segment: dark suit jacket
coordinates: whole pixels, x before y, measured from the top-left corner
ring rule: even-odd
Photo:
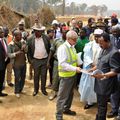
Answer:
[[[117,49],[120,49],[120,37],[117,38],[112,35],[110,35],[111,44]]]
[[[0,43],[0,70],[6,69],[5,68],[5,52],[1,42]]]
[[[33,33],[33,35],[29,37],[27,41],[28,47],[28,60],[31,64],[33,59],[35,48],[35,36]],[[43,40],[47,53],[48,54],[49,54],[51,45],[50,44],[49,38],[45,35],[43,34],[42,36]]]
[[[117,73],[120,72],[119,69],[120,71],[120,54],[115,48],[111,47],[110,48],[104,51],[102,51],[98,59],[97,69],[101,70],[104,73],[110,72],[111,70]],[[118,82],[117,79],[117,74],[116,76],[108,78],[108,79],[101,80],[97,79],[95,81],[95,92],[100,95],[109,95],[114,92],[117,87]]]

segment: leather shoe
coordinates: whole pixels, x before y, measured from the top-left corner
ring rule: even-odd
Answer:
[[[63,118],[61,117],[56,116],[56,120],[63,120]]]
[[[47,91],[42,91],[42,94],[46,96],[48,95]]]
[[[52,91],[50,97],[49,95],[49,100],[52,100],[57,97],[57,92],[56,91]]]
[[[14,87],[14,84],[13,83],[9,83],[8,86],[13,87]]]
[[[38,93],[39,92],[33,92],[33,96],[36,96]]]
[[[7,96],[9,94],[4,93],[0,93],[0,96],[3,97]]]
[[[56,118],[56,120],[64,120],[61,118]]]
[[[116,116],[118,117],[114,118],[114,120],[120,120],[120,116]]]
[[[117,116],[119,114],[116,112],[111,112],[113,111],[109,112],[107,115],[107,118],[112,118]]]
[[[62,113],[64,114],[74,116],[76,115],[76,112],[75,111],[67,110]]]
[[[84,107],[84,109],[88,109],[94,106],[92,103],[92,105],[86,104]]]

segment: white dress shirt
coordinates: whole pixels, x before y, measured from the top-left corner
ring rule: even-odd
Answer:
[[[76,67],[71,65],[68,63],[67,62],[68,56],[67,55],[66,48],[64,44],[65,44],[70,48],[71,47],[73,51],[73,53],[74,51],[76,55],[76,52],[74,46],[72,46],[66,41],[65,43],[58,48],[57,55],[58,61],[58,65],[62,66],[63,70],[68,71],[76,71]]]
[[[35,45],[34,58],[39,59],[47,58],[48,56],[44,43],[42,38],[41,37],[39,38],[35,38]]]

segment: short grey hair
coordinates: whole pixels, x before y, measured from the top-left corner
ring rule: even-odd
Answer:
[[[118,24],[114,26],[112,26],[112,30],[118,30],[119,32],[120,29],[120,25]]]
[[[75,39],[76,38],[77,40],[78,36],[77,33],[73,30],[71,30],[67,32],[66,37],[68,39]]]
[[[22,32],[19,30],[15,30],[14,32],[14,36],[16,36]]]

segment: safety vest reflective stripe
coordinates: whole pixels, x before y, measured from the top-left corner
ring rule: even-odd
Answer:
[[[69,63],[71,65],[76,66],[77,64],[77,58],[76,51],[74,49],[70,48],[65,44],[64,45],[66,48],[67,57],[68,57],[67,63]],[[75,75],[77,73],[74,71],[67,71],[63,69],[62,70],[62,66],[58,66],[59,72],[59,76],[62,77],[70,77]],[[73,52],[73,50],[74,50],[74,51]]]

